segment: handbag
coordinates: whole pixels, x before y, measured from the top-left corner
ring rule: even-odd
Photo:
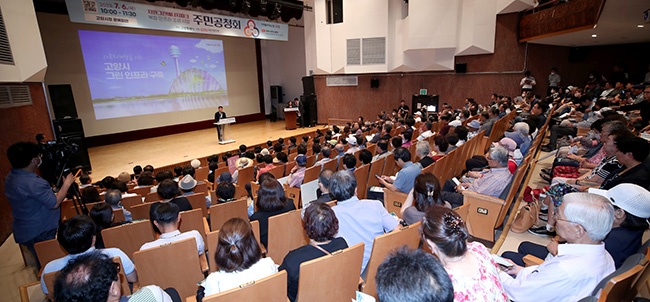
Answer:
[[[527,204],[518,210],[516,214],[515,218],[511,226],[511,231],[515,233],[523,233],[533,226],[537,224],[539,212],[539,208],[538,201],[534,201]]]

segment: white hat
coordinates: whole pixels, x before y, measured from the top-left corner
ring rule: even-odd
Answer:
[[[594,193],[605,197],[614,205],[624,210],[628,213],[641,218],[646,219],[650,218],[650,192],[642,187],[635,184],[627,183],[622,183],[608,190],[593,189],[589,189],[589,193]]]
[[[351,136],[347,138],[346,137],[346,141],[350,144],[355,146],[357,145],[357,141],[356,137],[352,136]]]
[[[462,122],[458,120],[453,120],[455,121],[450,122],[448,125],[452,127],[458,127],[462,125]]]
[[[194,169],[198,169],[201,165],[201,164],[200,160],[196,159],[192,159],[194,160],[191,160],[190,164]]]
[[[270,153],[268,149],[266,148],[265,148],[261,150],[260,154],[263,156],[269,155]]]
[[[183,190],[192,190],[197,184],[197,182],[190,174],[186,175],[179,181],[179,187]]]
[[[413,114],[418,115],[422,116],[421,115],[423,114],[419,111],[417,111]]]
[[[477,120],[473,120],[467,124],[467,126],[472,128],[479,129],[480,127],[481,126],[479,121]]]

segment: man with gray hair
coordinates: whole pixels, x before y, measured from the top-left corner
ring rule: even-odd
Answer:
[[[530,147],[532,140],[529,134],[530,127],[528,123],[524,122],[517,122],[513,127],[514,132],[508,132],[504,133],[505,137],[509,138],[515,141],[522,154],[525,155]]]
[[[317,161],[314,165],[322,165],[326,162],[330,160],[331,150],[329,147],[325,146],[321,148],[321,151],[320,156],[322,156],[322,158]]]
[[[337,161],[336,169],[338,170],[340,167],[341,158],[345,155],[345,147],[343,144],[339,143],[337,143],[334,148],[334,149],[337,153],[338,154],[334,157]]]
[[[132,222],[132,215],[130,211],[126,210],[123,206],[121,202],[122,198],[121,192],[116,189],[112,189],[107,191],[104,197],[105,202],[109,204],[113,210],[116,210],[121,209],[123,212],[125,217],[125,221],[130,222]]]
[[[336,215],[339,221],[339,229],[338,236],[343,237],[350,247],[361,242],[365,244],[362,265],[362,272],[364,272],[370,256],[375,237],[391,231],[399,229],[399,224],[397,219],[393,218],[386,210],[380,201],[363,199],[362,201],[356,196],[357,182],[354,173],[347,171],[338,171],[331,177],[329,189],[333,199],[338,201],[337,205],[332,208]]]
[[[431,149],[429,143],[426,141],[419,141],[416,145],[416,155],[420,160],[415,165],[419,165],[421,169],[423,169],[429,166],[435,162],[435,160],[434,159],[430,157]]]
[[[490,169],[479,178],[470,183],[463,182],[457,185],[450,179],[446,181],[441,192],[441,199],[450,203],[453,208],[463,205],[463,196],[461,192],[465,190],[499,198],[505,188],[512,178],[512,175],[508,169],[508,163],[509,157],[508,150],[501,146],[496,146],[490,150],[486,157]]]
[[[554,213],[557,233],[568,242],[557,246],[557,255],[553,257],[549,256],[543,264],[535,266],[522,267],[515,264],[510,268],[500,273],[500,279],[509,299],[516,301],[539,301],[540,289],[544,290],[544,301],[577,301],[589,295],[595,286],[605,277],[615,270],[614,260],[606,250],[602,241],[611,230],[614,219],[614,209],[610,203],[605,197],[594,194],[576,192],[565,195],[561,204]]]

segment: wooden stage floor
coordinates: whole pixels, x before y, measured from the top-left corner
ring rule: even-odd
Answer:
[[[285,124],[283,120],[273,123],[268,120],[232,125],[226,135],[237,142],[224,145],[218,144],[216,129],[212,128],[177,134],[122,143],[91,148],[88,149],[92,168],[92,175],[93,181],[98,181],[108,175],[115,176],[124,171],[131,173],[133,166],[138,165],[144,166],[148,164],[159,167],[236,149],[242,144],[250,146],[271,140],[275,140],[281,137],[286,138],[314,131],[322,126],[307,128],[299,128],[295,130],[285,130]]]

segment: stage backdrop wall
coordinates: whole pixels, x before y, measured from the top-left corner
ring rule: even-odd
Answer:
[[[47,73],[45,79],[46,84],[71,84],[79,117],[83,120],[85,133],[88,137],[175,125],[209,120],[213,119],[216,108],[201,109],[97,120],[94,113],[89,86],[86,76],[83,57],[78,34],[78,30],[83,30],[128,33],[152,35],[195,38],[217,39],[223,41],[229,104],[225,109],[229,116],[240,116],[256,114],[260,113],[255,46],[255,41],[251,39],[160,31],[80,24],[70,22],[68,16],[41,13],[37,14],[48,65]]]

